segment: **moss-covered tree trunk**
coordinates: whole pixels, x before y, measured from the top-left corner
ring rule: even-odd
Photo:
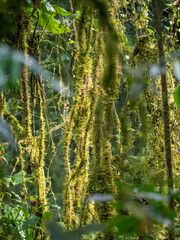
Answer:
[[[166,61],[164,51],[164,47],[162,35],[161,28],[160,12],[157,0],[153,0],[152,3],[154,15],[154,18],[156,26],[157,39],[159,54],[159,60],[161,71],[161,82],[162,94],[164,125],[164,139],[165,151],[166,165],[167,169],[168,193],[170,197],[169,206],[172,211],[174,211],[174,200],[171,196],[172,192],[174,191],[173,176],[172,158],[171,151],[171,139],[170,128],[169,111],[168,98],[167,83],[167,79],[166,72],[163,70],[166,69]],[[168,238],[169,240],[173,240],[175,239],[174,232],[174,222],[172,219],[172,224],[173,225],[168,228]]]
[[[20,86],[21,100],[23,108],[22,110],[22,114],[24,121],[24,127],[25,131],[24,134],[25,140],[25,144],[22,145],[19,143],[20,152],[21,168],[24,180],[24,171],[25,153],[28,153],[28,166],[27,173],[34,173],[36,178],[35,186],[37,191],[36,204],[36,214],[40,219],[39,225],[42,225],[41,220],[43,213],[48,210],[47,204],[46,191],[46,183],[44,166],[45,150],[45,129],[44,110],[44,106],[43,102],[44,94],[43,89],[40,84],[42,81],[41,76],[36,76],[36,85],[37,86],[33,85],[34,89],[33,88],[31,92],[35,92],[35,96],[30,95],[30,89],[29,73],[27,65],[29,48],[28,43],[28,34],[30,30],[30,20],[22,4],[19,11],[19,27],[18,48],[21,50],[24,57],[24,63],[20,81]],[[32,110],[31,105],[32,101],[31,97],[36,98],[36,95],[39,100],[39,106],[40,128],[40,136],[39,140],[34,136],[32,134]],[[47,233],[41,230],[37,229],[35,235],[35,239],[48,239]],[[26,187],[24,181],[24,190],[25,194],[28,194],[28,190]]]

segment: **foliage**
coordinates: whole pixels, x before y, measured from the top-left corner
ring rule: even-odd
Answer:
[[[180,104],[179,67],[179,1],[172,2],[141,0],[132,1],[126,0],[103,1],[95,0],[91,1],[75,0],[66,1],[52,0],[5,0],[0,3],[0,144],[0,239],[84,239],[108,240],[125,239],[178,239],[180,235],[179,218],[180,197],[179,192],[179,110]]]

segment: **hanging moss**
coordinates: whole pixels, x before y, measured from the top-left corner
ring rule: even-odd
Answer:
[[[47,204],[46,189],[46,183],[44,167],[45,151],[45,123],[43,109],[43,104],[45,97],[42,79],[43,78],[35,76],[31,77],[31,83],[29,80],[29,76],[28,69],[26,63],[28,52],[28,46],[27,42],[29,25],[29,20],[25,14],[24,9],[20,7],[19,15],[20,21],[19,28],[19,32],[18,47],[23,53],[25,60],[22,72],[21,71],[20,86],[21,100],[23,108],[22,113],[24,120],[24,130],[26,138],[25,144],[26,146],[21,152],[20,156],[22,172],[24,182],[24,164],[23,155],[26,151],[29,156],[29,161],[27,171],[28,174],[34,172],[36,177],[37,201],[37,207],[36,214],[41,218],[44,212],[48,210]],[[35,101],[36,95],[38,96],[39,102],[40,129],[40,134],[39,143],[32,135],[32,115],[30,101],[32,95],[33,108],[35,112],[36,100]],[[40,230],[37,230],[35,234],[36,239],[48,239],[48,236]],[[38,49],[36,45],[36,50],[34,54],[38,54]],[[35,133],[35,118],[34,121],[34,131]],[[31,96],[29,89],[31,84]],[[26,187],[24,183],[24,190]],[[35,56],[38,58],[38,55]],[[39,224],[41,225],[41,221]]]
[[[3,118],[4,112],[6,109],[6,101],[3,91],[0,91],[0,113]]]
[[[91,101],[90,110],[90,117],[88,122],[85,137],[87,134],[88,130],[90,130],[92,149],[94,152],[94,147],[92,146],[96,146],[98,148],[99,144],[93,144],[93,139],[92,134],[94,137],[94,133],[96,133],[97,138],[101,139],[101,137],[98,133],[101,131],[97,125],[97,129],[94,129],[94,114],[99,96],[100,88],[101,88],[100,84],[100,80],[102,76],[102,53],[103,42],[102,33],[103,32],[99,31],[96,37],[95,53],[96,53],[94,60],[93,67],[92,85],[93,84],[91,91],[90,89],[90,97]],[[87,199],[86,199],[83,205],[81,216],[80,224],[82,225],[90,223],[94,220],[98,220],[98,215],[95,211],[93,202],[88,202]],[[98,159],[96,162],[93,157],[91,172],[90,170],[90,180],[87,187],[86,197],[93,193],[93,185],[92,181],[95,181],[94,176],[98,176],[94,173],[94,169],[98,169],[96,164],[98,163]],[[96,151],[101,155],[101,151],[100,148]]]
[[[74,99],[73,113],[74,131],[74,138],[76,145],[75,151],[76,155],[69,182],[68,182],[67,186],[71,186],[73,193],[75,190],[75,198],[73,206],[74,206],[74,211],[77,212],[81,202],[86,194],[82,196],[82,192],[86,193],[89,161],[88,145],[89,145],[88,137],[91,124],[93,128],[93,155],[92,170],[91,177],[97,178],[97,182],[102,183],[101,181],[106,180],[105,189],[102,189],[98,183],[99,188],[99,192],[113,192],[114,186],[111,167],[112,162],[111,146],[109,142],[111,138],[112,126],[113,119],[112,115],[113,111],[113,102],[116,97],[118,84],[117,83],[117,75],[118,70],[117,63],[117,51],[118,47],[116,42],[117,40],[112,27],[110,30],[110,38],[108,35],[109,33],[105,34],[106,39],[105,44],[106,48],[105,57],[105,69],[108,70],[104,72],[103,83],[104,92],[101,97],[102,103],[98,102],[96,110],[102,113],[100,120],[93,117],[96,104],[98,97],[98,91],[96,95],[98,74],[102,76],[101,72],[96,65],[94,73],[93,85],[95,92],[90,97],[91,78],[90,73],[91,74],[92,65],[90,57],[92,32],[91,21],[88,28],[86,26],[88,20],[87,9],[83,8],[79,28],[79,49],[77,61],[77,71],[76,96]],[[90,221],[85,213],[81,220],[82,224]],[[90,181],[88,188],[88,193],[92,193],[94,189]],[[98,63],[100,59],[100,52],[98,51],[97,59]],[[95,168],[100,172],[95,174]],[[104,119],[105,123],[98,123]],[[105,38],[103,32],[103,38],[101,35],[101,39]],[[102,159],[105,158],[105,165]],[[111,177],[109,181],[109,173]],[[86,29],[88,29],[89,29],[88,34]],[[114,58],[113,53],[116,53]],[[88,205],[85,204],[88,210]]]
[[[101,95],[96,105],[95,114],[95,118],[93,126],[92,144],[93,150],[93,155],[92,166],[90,174],[90,179],[88,189],[88,194],[90,195],[96,193],[115,193],[114,180],[113,182],[112,166],[111,162],[112,158],[111,151],[111,146],[109,142],[104,135],[104,130],[103,126],[104,118],[104,108],[103,99]],[[100,221],[98,222],[103,222],[110,218],[113,214],[112,203],[95,203],[93,207],[97,216],[95,220]],[[113,233],[109,233],[99,233],[97,239],[112,239]],[[89,213],[89,217],[91,212],[95,213],[91,210]]]
[[[26,195],[28,191],[27,190],[26,184],[25,181],[25,177],[24,164],[23,151],[21,146],[19,143],[19,150],[20,152],[18,162],[20,160],[22,174],[23,186],[23,193]]]
[[[43,205],[47,205],[46,190],[46,184],[44,168],[44,160],[46,152],[45,151],[45,125],[43,113],[43,102],[41,96],[40,87],[38,84],[39,107],[40,115],[40,124],[41,122],[40,129],[40,133],[39,148],[39,152],[36,162],[36,172],[37,188],[38,202],[38,206],[43,206],[45,207],[41,207],[39,210],[40,215],[48,210],[48,207]]]
[[[76,223],[77,222],[76,217],[74,212],[73,199],[74,201],[73,192],[73,188],[70,183],[71,171],[71,169],[69,157],[69,153],[70,149],[69,149],[71,141],[71,134],[72,128],[71,123],[72,125],[72,119],[69,126],[65,127],[65,129],[66,133],[64,137],[64,147],[63,151],[64,155],[64,162],[66,174],[66,180],[64,184],[64,216],[65,222],[67,229],[71,229]]]
[[[88,177],[89,161],[89,126],[88,126],[90,115],[90,100],[91,78],[92,65],[90,55],[91,51],[92,27],[92,16],[89,18],[88,12],[92,10],[83,8],[79,24],[78,47],[79,51],[78,52],[77,59],[76,74],[77,80],[75,88],[76,90],[76,95],[74,98],[74,103],[72,109],[70,120],[68,124],[64,144],[64,151],[66,174],[66,178],[64,196],[65,210],[64,214],[68,229],[78,225],[78,217],[77,215],[78,211],[81,207],[81,202],[85,196],[87,181]],[[76,155],[72,169],[69,161],[69,149],[71,138],[72,131],[74,131],[74,139],[76,146],[75,151]],[[71,212],[71,215],[68,213]]]
[[[30,103],[29,84],[28,70],[25,62],[23,69],[21,73],[20,84],[21,100],[24,107],[23,110],[23,114],[25,117],[25,130],[27,135],[28,141],[31,141],[32,134],[31,125],[31,112]],[[26,17],[25,12],[22,6],[20,4],[19,16],[20,20],[19,29],[20,35],[19,33],[18,44],[18,48],[22,51],[24,55],[25,61],[27,60],[28,49],[27,38],[27,33],[29,26],[29,19]]]
[[[105,186],[103,181],[105,180],[101,178],[102,173],[102,169],[101,170],[100,165],[102,168],[103,151],[103,134],[102,130],[103,120],[103,105],[102,98],[99,98],[99,99],[96,105],[95,113],[95,117],[93,125],[92,138],[92,151],[93,157],[92,162],[92,166],[90,174],[90,179],[88,187],[88,194],[90,195],[98,192],[103,193],[103,191],[102,187],[104,187]]]
[[[105,28],[102,35],[104,41],[103,45],[104,63],[104,73],[99,75],[102,76],[102,81],[99,81],[100,86],[98,90],[98,94],[95,99],[96,99],[96,103],[94,108],[94,114],[92,136],[92,165],[90,175],[90,179],[87,193],[90,195],[94,193],[111,193],[115,194],[116,190],[114,182],[114,175],[112,171],[112,160],[111,145],[110,141],[112,137],[113,121],[114,123],[113,110],[114,102],[117,97],[119,86],[118,78],[119,74],[119,68],[118,57],[117,53],[119,48],[117,38],[115,38],[112,31],[108,32]],[[96,221],[103,222],[113,216],[113,209],[111,201],[106,203],[95,203],[93,206],[97,215]],[[110,231],[111,232],[99,233],[96,239],[113,239],[114,234]],[[87,213],[90,219],[90,214],[93,213],[93,208],[89,213],[87,207]],[[111,14],[113,15],[114,12],[112,10]],[[88,218],[85,220],[88,221]]]

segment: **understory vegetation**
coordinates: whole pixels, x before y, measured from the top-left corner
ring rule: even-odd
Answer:
[[[160,0],[40,0],[1,0],[0,5],[0,239],[5,240],[109,240],[143,240],[180,239],[180,144],[179,139],[180,117],[180,1]]]

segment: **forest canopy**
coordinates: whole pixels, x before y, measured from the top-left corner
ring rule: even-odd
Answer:
[[[0,239],[15,240],[94,240],[143,240],[180,239],[180,149],[179,137],[180,117],[180,1],[160,0],[60,0],[1,0],[0,5]]]

